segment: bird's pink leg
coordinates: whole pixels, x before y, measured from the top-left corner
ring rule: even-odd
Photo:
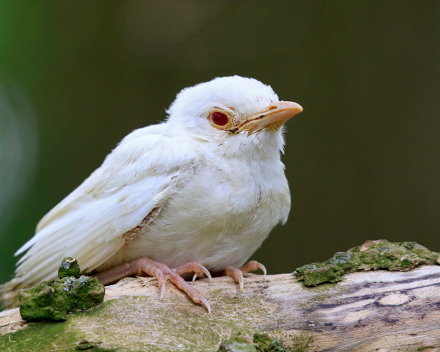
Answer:
[[[160,289],[160,299],[163,295],[166,287],[166,281],[168,280],[178,288],[186,293],[191,298],[194,303],[206,305],[205,306],[211,313],[211,308],[206,298],[201,295],[200,292],[187,283],[179,274],[187,272],[193,271],[198,275],[202,273],[207,273],[207,276],[210,277],[209,271],[204,267],[198,263],[192,262],[173,270],[166,265],[152,260],[146,257],[142,257],[127,263],[118,266],[109,270],[93,275],[93,276],[97,277],[101,284],[105,285],[116,281],[125,277],[134,275],[143,276],[148,275],[154,277],[158,280],[158,285]]]
[[[231,276],[238,285],[239,283],[240,291],[243,291],[243,274],[260,269],[263,271],[264,275],[266,275],[267,271],[264,265],[256,261],[251,261],[242,267],[243,268],[238,269],[231,266],[226,267],[220,274],[220,276]]]

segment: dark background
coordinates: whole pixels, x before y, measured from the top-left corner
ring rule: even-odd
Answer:
[[[334,253],[362,243],[368,239],[413,240],[440,252],[440,1],[291,1],[287,2],[249,1],[0,1],[0,284],[12,276],[16,259],[12,254],[32,236],[38,220],[86,178],[123,137],[134,129],[157,122],[165,117],[165,111],[181,88],[217,77],[236,74],[256,78],[273,87],[281,99],[297,101],[305,110],[288,123],[286,153],[283,157],[292,195],[292,208],[287,226],[277,227],[253,258],[266,264],[270,273],[288,272],[305,263],[328,259]]]

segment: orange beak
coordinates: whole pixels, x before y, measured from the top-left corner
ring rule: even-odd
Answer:
[[[250,135],[255,132],[270,127],[276,129],[281,127],[281,125],[288,121],[292,117],[303,111],[303,108],[298,104],[294,102],[284,101],[276,102],[270,104],[268,108],[263,111],[256,114],[248,117],[245,121],[240,124],[236,132],[247,130]]]

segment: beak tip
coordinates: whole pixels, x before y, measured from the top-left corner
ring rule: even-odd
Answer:
[[[302,110],[304,110],[302,106],[296,103],[293,104],[296,104],[296,109],[298,112],[299,113],[304,111]]]

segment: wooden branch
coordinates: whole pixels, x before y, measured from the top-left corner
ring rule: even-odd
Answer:
[[[282,338],[285,345],[294,347],[298,351],[440,351],[440,266],[423,266],[407,272],[372,271],[348,274],[338,284],[326,284],[308,289],[291,274],[274,275],[270,276],[247,275],[243,293],[239,292],[238,287],[229,277],[216,278],[210,283],[205,279],[193,283],[210,302],[213,310],[211,315],[201,306],[194,304],[182,293],[169,284],[164,300],[160,301],[156,280],[151,278],[137,278],[125,279],[114,285],[106,288],[106,302],[94,309],[71,314],[66,322],[29,324],[21,320],[17,308],[0,313],[0,350],[21,351],[38,345],[43,350],[71,350],[82,338],[102,348],[119,347],[129,351],[135,350],[176,351],[216,351],[222,341],[237,333],[250,337],[256,332],[267,332],[272,336]]]

